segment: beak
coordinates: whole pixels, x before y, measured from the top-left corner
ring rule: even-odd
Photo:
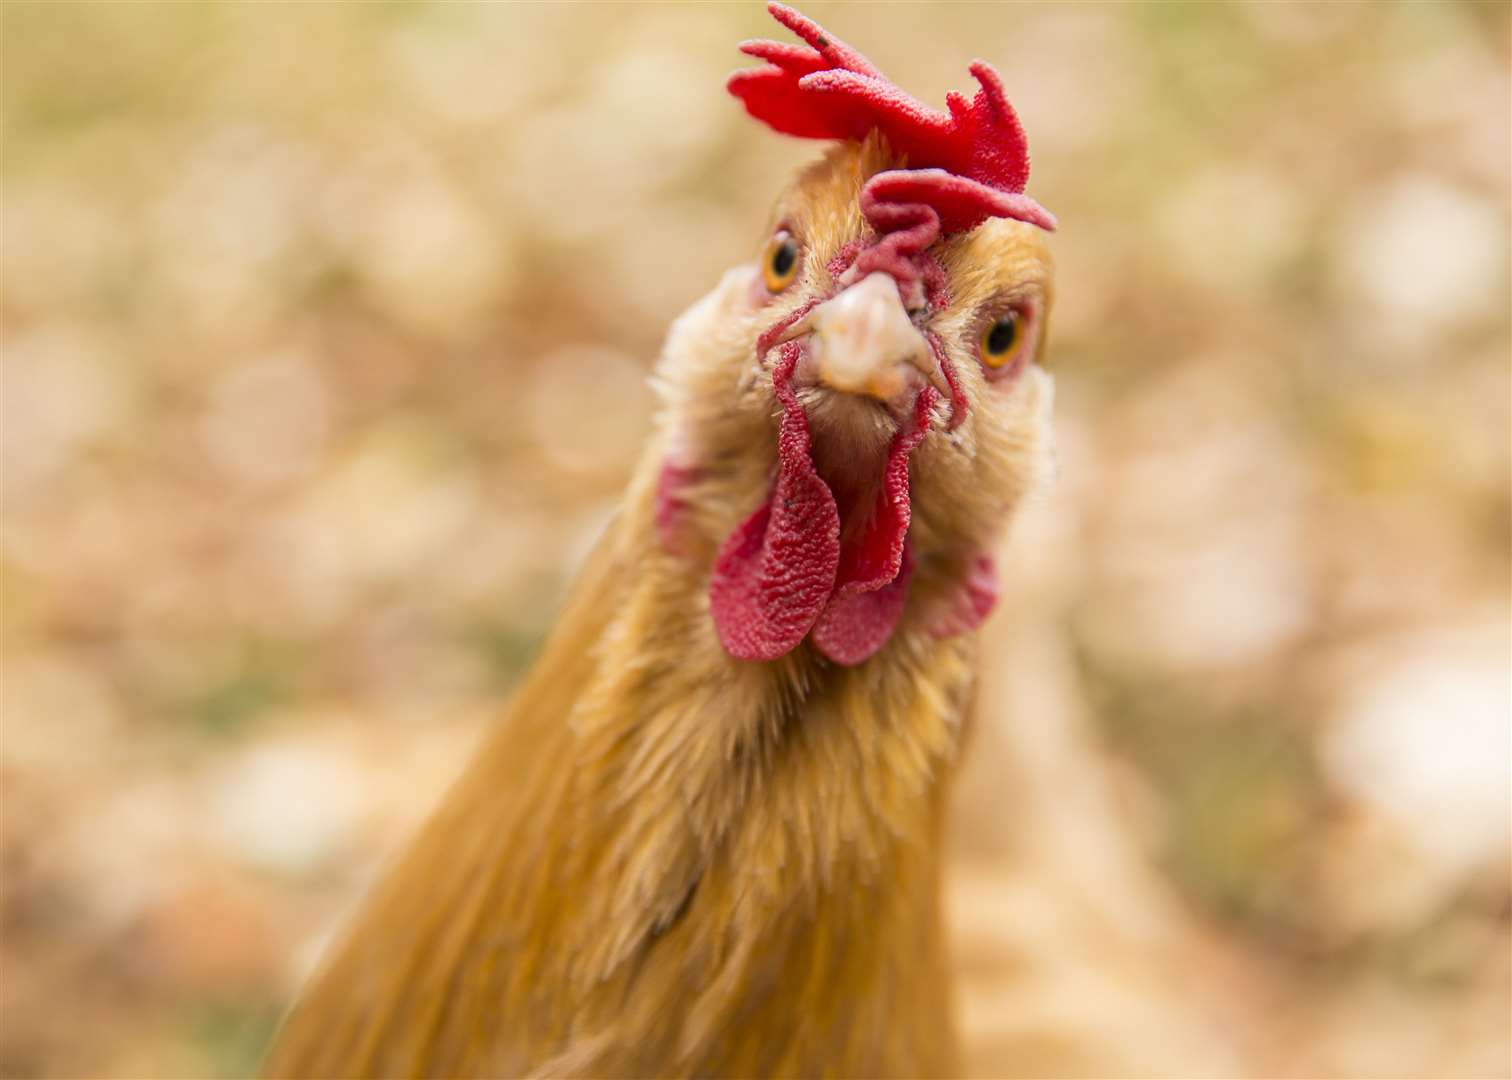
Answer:
[[[949,385],[930,346],[908,316],[893,277],[876,271],[810,311],[782,334],[779,343],[807,334],[813,335],[809,348],[817,367],[819,383],[839,391],[866,395],[892,402],[908,387],[915,371],[948,397]]]

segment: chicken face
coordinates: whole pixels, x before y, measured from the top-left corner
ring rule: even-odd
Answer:
[[[898,164],[883,139],[840,146],[798,178],[780,201],[758,262],[736,270],[673,330],[659,383],[667,397],[671,453],[663,473],[664,536],[681,545],[675,534],[702,519],[705,539],[715,539],[710,568],[710,613],[725,649],[740,660],[773,660],[807,639],[840,664],[861,663],[884,645],[907,617],[929,632],[954,633],[973,627],[991,605],[990,570],[983,557],[995,529],[1045,461],[1050,379],[1034,364],[1043,345],[1052,273],[1041,230],[1021,222],[994,218],[910,253],[863,212],[869,181]],[[725,503],[747,515],[733,526],[713,510]]]
[[[734,73],[727,85],[752,115],[787,135],[838,140],[843,145],[797,179],[782,201],[758,265],[728,275],[722,287],[674,326],[661,381],[671,405],[668,450],[657,493],[657,523],[669,548],[681,548],[690,507],[703,507],[722,540],[713,554],[707,597],[720,644],[737,659],[774,661],[806,641],[837,664],[860,664],[885,646],[910,610],[918,624],[949,635],[977,625],[995,596],[985,544],[1034,471],[1049,383],[1033,362],[1042,347],[1049,297],[1050,264],[1038,229],[1054,229],[1054,217],[1023,192],[1029,168],[1025,135],[995,70],[980,60],[969,67],[980,88],[972,100],[952,92],[942,113],[910,99],[859,53],[790,8],[772,2],[768,11],[805,44],[751,40],[740,47],[766,65]],[[738,524],[714,523],[724,505],[752,507]]]

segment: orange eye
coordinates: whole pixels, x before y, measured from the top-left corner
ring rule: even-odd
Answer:
[[[801,263],[801,251],[797,240],[784,230],[775,234],[769,243],[763,256],[763,277],[766,288],[772,293],[778,293],[786,288],[796,279]]]
[[[996,369],[1003,367],[1015,358],[1023,337],[1022,316],[1018,311],[1012,310],[997,318],[984,329],[980,344],[981,361],[989,368]]]

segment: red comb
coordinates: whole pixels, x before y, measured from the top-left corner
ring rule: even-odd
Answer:
[[[1024,193],[1029,167],[1025,135],[994,68],[984,61],[976,60],[968,68],[981,86],[971,102],[954,90],[947,95],[948,112],[937,111],[913,99],[883,76],[866,58],[793,9],[774,1],[767,6],[773,17],[805,42],[806,46],[761,40],[742,42],[740,51],[767,62],[766,66],[735,72],[726,84],[751,115],[781,133],[810,138],[862,140],[874,129],[881,132],[895,151],[905,156],[910,169],[881,174],[871,183],[885,182],[886,191],[875,194],[886,201],[923,203],[936,209],[944,232],[966,231],[990,217],[1009,217],[1053,230],[1056,219]]]

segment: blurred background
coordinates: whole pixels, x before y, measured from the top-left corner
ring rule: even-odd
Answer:
[[[762,130],[721,89],[739,38],[774,33],[759,6],[3,4],[4,714],[0,1073],[9,1077],[246,1075],[334,923],[439,794],[536,652],[648,429],[647,373],[668,320],[758,247],[769,202],[816,147]],[[1509,1075],[1509,540],[1509,9],[1505,4],[812,5],[806,8],[923,100],[940,104],[976,54],[997,62],[1031,137],[1034,194],[1061,217],[1050,365],[1058,381],[1059,481],[1026,511],[1000,555],[1006,597],[987,632],[982,719],[960,789],[949,886],[971,1069],[979,1076],[1505,1076]]]

